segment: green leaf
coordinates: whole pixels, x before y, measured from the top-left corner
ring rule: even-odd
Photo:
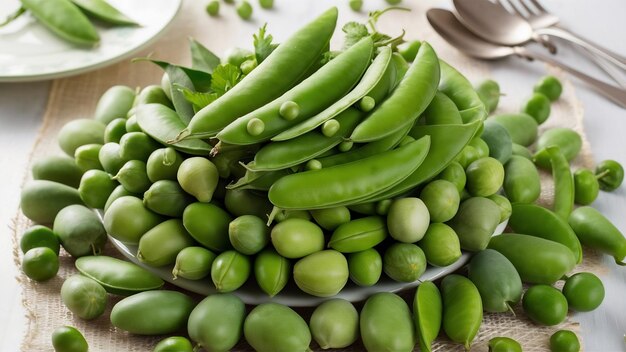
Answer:
[[[258,65],[269,56],[278,45],[272,43],[273,37],[271,34],[266,34],[266,30],[267,22],[259,30],[258,34],[253,35],[254,40],[255,54]]]
[[[216,67],[220,64],[220,58],[200,43],[193,38],[189,38],[189,42],[192,59],[192,68],[197,70],[204,71],[208,73],[212,73]]]
[[[178,65],[163,61],[146,58],[137,58],[132,60],[133,62],[140,61],[149,61],[161,67],[162,69],[167,70],[167,66],[173,66],[178,68],[184,72],[193,84],[193,88],[198,91],[209,91],[211,87],[211,83],[212,79],[211,74],[206,72]]]
[[[211,85],[211,90],[219,96],[223,95],[226,92],[236,85],[244,76],[241,71],[240,68],[231,64],[224,64],[216,67],[213,73]]]
[[[218,94],[214,93],[196,92],[186,87],[176,84],[175,87],[177,90],[181,92],[186,100],[193,105],[193,108],[195,112],[200,110],[214,101],[218,98]]]
[[[342,30],[345,34],[344,48],[346,49],[357,43],[361,39],[368,36],[369,34],[367,27],[365,25],[355,22],[348,22],[343,26]]]

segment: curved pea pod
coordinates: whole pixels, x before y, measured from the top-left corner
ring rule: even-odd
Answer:
[[[89,144],[78,147],[75,151],[74,157],[75,163],[81,170],[86,171],[94,169],[101,170],[103,169],[98,157],[99,156],[99,152],[102,146],[101,144]]]
[[[176,138],[176,137],[186,126],[177,113],[166,105],[150,103],[151,104],[140,105],[135,108],[135,114],[139,125],[146,134],[163,144],[170,142]],[[185,153],[195,155],[208,155],[212,148],[211,145],[200,139],[190,139],[169,143],[169,146]]]
[[[287,306],[275,303],[265,303],[257,306],[249,313],[244,322],[244,333],[246,341],[258,352],[304,352],[309,351],[309,345],[311,341],[311,334],[306,322],[300,316],[300,315]]]
[[[426,125],[453,124],[459,124],[463,123],[462,118],[455,103],[443,93],[439,91],[437,92],[423,114]]]
[[[138,24],[104,0],[70,0],[75,4],[81,8],[81,10],[89,16],[114,25],[138,25]]]
[[[575,193],[575,188],[574,179],[568,162],[565,157],[560,151],[559,147],[551,146],[545,149],[548,153],[550,157],[550,162],[552,166],[552,175],[554,182],[554,212],[564,219],[568,219],[574,207]]]
[[[268,248],[259,253],[256,258],[254,264],[254,276],[260,288],[271,297],[272,297],[279,293],[286,285],[291,275],[291,264],[289,260],[281,256],[274,250]]]
[[[503,187],[506,194],[511,203],[533,203],[539,198],[541,190],[541,184],[539,174],[533,162],[521,156],[512,156],[505,165],[505,175]]]
[[[293,173],[291,169],[283,169],[279,170],[266,172],[262,171],[258,172],[247,170],[244,176],[235,182],[227,185],[226,188],[229,189],[254,190],[267,192],[277,180],[285,176]]]
[[[113,202],[119,198],[126,196],[137,196],[136,194],[132,193],[125,189],[122,185],[118,185],[111,193],[107,199],[107,200],[103,209],[105,213],[107,211]]]
[[[534,160],[537,165],[542,168],[550,168],[550,156],[546,149],[548,147],[553,146],[557,146],[566,159],[569,161],[573,160],[579,153],[582,147],[582,138],[577,132],[569,128],[557,128],[559,127],[549,129],[542,133],[542,134],[537,141],[536,150],[538,151],[534,156]]]
[[[137,254],[137,258],[141,261],[152,266],[158,267],[174,263],[177,255],[182,249],[194,245],[194,241],[184,227],[183,222],[179,219],[170,219],[159,224],[146,232],[139,241]]]
[[[457,106],[465,124],[475,121],[483,121],[487,115],[487,111],[485,105],[482,101],[469,80],[454,68],[442,60],[439,60],[441,75],[438,89],[449,97]]]
[[[499,100],[501,94],[499,85],[496,81],[492,80],[485,80],[478,85],[475,89],[481,99],[485,105],[489,113],[493,112],[498,106]]]
[[[487,144],[489,148],[489,155],[504,164],[509,160],[512,154],[513,143],[510,135],[506,128],[499,124],[490,120],[485,121],[481,137]]]
[[[106,124],[118,118],[126,118],[126,117],[134,102],[136,93],[135,90],[127,86],[117,85],[109,88],[100,98],[96,106],[94,115],[94,119]],[[84,0],[71,0],[74,1],[89,2]]]
[[[557,242],[562,244],[569,248],[576,259],[576,263],[581,263],[583,254],[581,244],[575,233],[570,226],[567,221],[548,209],[537,205],[529,204],[513,204],[511,217],[509,219],[508,225],[517,233],[538,237]]]
[[[369,297],[362,309],[360,317],[360,327],[361,337],[366,350],[374,352],[383,351],[407,352],[413,351],[416,341],[416,332],[410,310],[405,301],[400,297],[392,293],[377,293]]]
[[[343,254],[334,250],[325,250],[316,252],[298,260],[294,266],[293,271],[294,280],[299,288],[303,291],[314,296],[321,297],[328,297],[336,295],[345,285],[348,281],[349,275],[348,263]]]
[[[183,160],[179,153],[174,149],[169,147],[155,150],[150,156],[146,163],[146,170],[149,180],[154,183],[160,180],[168,180],[177,181],[177,171]]]
[[[466,200],[461,204],[457,213],[453,219],[449,222],[449,226],[452,227],[459,237],[461,248],[471,251],[477,251],[485,249],[489,243],[494,232],[500,221],[500,210],[499,206],[489,199],[481,197],[473,197]]]
[[[477,288],[469,279],[459,275],[453,274],[445,277],[441,284],[441,290],[443,305],[443,318],[442,320],[444,333],[454,342],[461,343],[465,346],[466,351],[470,350],[472,341],[476,335],[482,322],[483,312],[481,297]]]
[[[31,13],[42,24],[53,32],[58,36],[74,44],[84,46],[94,46],[99,42],[100,38],[96,29],[89,20],[73,3],[68,0],[22,0],[21,5]]]
[[[161,146],[158,143],[148,135],[142,132],[128,132],[122,136],[119,143],[120,147],[120,155],[123,159],[130,160],[134,160],[147,161],[149,155]]]
[[[228,189],[226,192],[224,202],[226,209],[235,216],[250,215],[254,215],[265,220],[272,211],[272,205],[264,192],[263,194],[255,193],[251,190],[239,189]]]
[[[96,281],[105,288],[106,291],[112,294],[124,296],[129,296],[140,292],[159,289],[164,284],[163,280],[154,274],[135,264],[126,261],[111,257],[102,255],[98,256],[87,256],[78,258],[75,263],[77,270],[82,274]]]
[[[140,105],[153,104],[160,104],[169,108],[172,109],[174,108],[171,101],[162,87],[158,85],[149,85],[144,87],[137,96],[134,103],[134,108]]]
[[[435,176],[449,165],[470,141],[476,133],[482,121],[475,121],[467,124],[459,125],[451,125],[415,126],[409,133],[410,136],[417,139],[426,136],[430,136],[431,144],[429,151],[423,162],[412,174],[390,189],[378,195],[368,198],[367,201],[375,201],[392,198],[410,191],[419,185]]]
[[[104,133],[106,125],[99,121],[91,119],[76,119],[65,124],[58,133],[57,138],[60,148],[69,156],[73,157],[77,148],[83,145],[90,144],[104,144]]]
[[[194,308],[189,317],[187,328],[188,333],[191,339],[197,343],[197,347],[212,352],[221,352],[230,351],[239,341],[242,335],[245,316],[245,304],[237,296],[230,294],[216,294],[208,296],[204,299]]]
[[[388,91],[390,83],[386,76],[389,75],[388,69],[391,65],[392,50],[388,47],[381,47],[381,51],[377,55],[372,64],[368,67],[360,81],[350,92],[316,115],[280,133],[272,138],[273,141],[282,141],[295,138],[320,126],[325,122],[339,115],[367,95],[376,101],[382,99],[387,93],[387,91],[378,87],[385,87]],[[376,95],[372,97],[372,92]],[[351,130],[346,133],[351,133]]]
[[[104,170],[110,174],[114,175],[118,173],[121,168],[126,162],[127,160],[122,158],[120,154],[120,144],[111,142],[103,145],[99,151],[98,158]]]
[[[44,180],[34,180],[26,183],[21,192],[20,208],[25,216],[37,223],[46,224],[53,222],[58,212],[67,206],[74,204],[84,204],[79,193],[76,189],[60,183]]]
[[[234,250],[230,250],[222,253],[216,257],[211,266],[211,278],[218,292],[230,292],[235,290],[242,286],[248,278],[251,270],[251,263],[249,257]]]
[[[372,38],[366,37],[323,66],[309,77],[275,100],[270,103],[239,118],[227,126],[217,134],[217,138],[224,142],[234,144],[252,144],[267,140],[290,127],[320,112],[345,95],[357,82],[369,65],[373,49]],[[281,106],[287,102],[295,102],[299,107],[299,112],[295,118],[287,119],[281,116],[280,111]],[[252,131],[249,126],[254,121],[258,121],[264,126],[258,133]],[[342,80],[335,79],[341,74]]]
[[[138,293],[123,299],[114,306],[111,312],[111,323],[117,328],[133,334],[146,335],[155,335],[170,334],[183,329],[186,325],[188,318],[194,307],[194,301],[184,294],[176,291],[157,290]]]
[[[177,172],[177,180],[183,190],[192,195],[200,202],[210,202],[216,189],[219,177],[219,174],[215,165],[208,159],[201,157],[194,157],[183,160]]]
[[[336,118],[340,125],[338,131],[329,138],[322,133],[317,131],[312,131],[289,140],[277,142],[272,142],[262,147],[255,155],[254,160],[246,165],[246,168],[253,171],[271,171],[288,168],[301,164],[318,156],[330,150],[342,142],[357,124],[362,117],[362,113],[354,108],[351,108],[339,114]]]
[[[359,335],[359,320],[358,313],[354,306],[350,302],[343,299],[333,299],[324,302],[315,309],[312,314],[310,320],[310,327],[313,337],[322,349],[337,348],[342,348],[347,347],[356,341]]]
[[[138,244],[141,237],[149,230],[161,222],[161,217],[145,208],[140,198],[132,196],[124,196],[114,200],[104,215],[103,220],[105,228],[108,234],[119,241],[129,244]]]
[[[65,156],[46,156],[35,161],[31,169],[33,180],[45,180],[57,182],[71,187],[76,188],[79,186],[83,172],[76,164],[72,158]]]
[[[538,126],[536,120],[532,117],[524,113],[518,113],[514,114],[504,114],[493,116],[489,120],[498,123],[506,129],[511,137],[512,142],[525,146],[529,146],[536,141],[538,132]]]
[[[618,265],[624,265],[624,259],[626,256],[626,239],[622,233],[605,217],[600,212],[593,208],[588,206],[584,206],[578,208],[571,213],[568,220],[569,224],[582,244],[589,247],[596,249],[613,256]]]
[[[363,251],[348,254],[348,264],[350,279],[356,284],[360,286],[372,286],[378,282],[382,274],[382,257],[376,249],[371,248]]]
[[[489,243],[489,248],[496,250],[505,256],[515,267],[523,282],[550,285],[561,279],[566,274],[572,270],[576,264],[576,258],[569,248],[557,242],[538,237],[519,234],[503,234],[498,236],[494,236]]]
[[[181,134],[181,138],[186,135],[193,138],[203,138],[215,136],[222,129],[236,119],[276,99],[289,89],[299,82],[327,49],[328,44],[336,25],[338,10],[333,7],[308,24],[300,29],[278,47],[256,68],[234,87],[228,91],[215,102],[198,111],[190,123],[188,129]]]
[[[433,49],[428,43],[424,42],[420,47],[417,55],[406,74],[390,96],[381,104],[361,123],[355,129],[349,138],[355,142],[365,142],[380,139],[400,129],[411,121],[415,121],[431,102],[436,93],[440,78],[439,61]]]
[[[80,185],[78,191],[84,203],[91,208],[103,209],[109,196],[118,185],[116,181],[112,179],[110,175],[104,171],[100,170],[89,170],[82,176]]]
[[[413,302],[413,311],[418,343],[421,351],[430,352],[432,343],[438,335],[441,327],[443,312],[441,293],[435,284],[430,281],[423,281],[417,288]]]
[[[143,202],[146,207],[158,214],[174,217],[182,217],[185,208],[194,201],[193,197],[183,191],[183,190],[177,182],[169,180],[159,180],[151,185],[149,189],[144,193]]]
[[[503,254],[491,249],[485,249],[474,256],[469,265],[469,269],[468,278],[472,281],[479,291],[484,310],[488,312],[499,312],[512,311],[512,307],[520,301],[522,293],[522,281],[516,269],[510,261]]]
[[[344,253],[350,253],[359,252],[373,247],[381,243],[384,239],[388,237],[388,232],[386,220],[379,216],[371,216],[353,220],[339,226],[333,233],[328,243],[328,247]]]
[[[393,150],[372,156],[362,160],[318,170],[308,171],[286,176],[274,183],[269,191],[269,199],[275,206],[285,209],[314,209],[355,203],[374,194],[383,192],[402,181],[417,169],[422,163],[430,147],[430,138],[426,137]],[[385,168],[381,169],[380,164],[385,164]],[[299,194],[298,198],[292,195]]]

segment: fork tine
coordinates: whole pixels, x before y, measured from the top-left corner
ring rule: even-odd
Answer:
[[[524,7],[520,6],[518,1],[514,1],[510,0],[508,1],[511,6],[518,15],[524,18],[526,18],[533,13],[529,12],[525,11]]]
[[[548,13],[548,11],[536,0],[529,0],[537,10],[542,13]]]
[[[497,0],[497,2],[501,7],[505,8],[508,12],[512,14],[519,15],[518,11],[517,10],[513,5],[512,1],[510,0]]]
[[[530,16],[534,16],[536,11],[531,8],[527,3],[525,0],[518,0],[518,1],[525,10]],[[533,1],[535,0],[531,0],[529,1]]]

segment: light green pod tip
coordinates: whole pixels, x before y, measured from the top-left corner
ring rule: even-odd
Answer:
[[[280,106],[279,111],[280,116],[289,121],[294,119],[297,118],[300,112],[300,108],[298,104],[292,101],[286,101]]]
[[[340,124],[337,120],[333,119],[332,119],[325,122],[322,127],[322,131],[323,135],[327,137],[331,137],[335,135],[338,131],[341,125]]]
[[[322,165],[320,161],[316,159],[311,159],[313,160],[310,160],[306,163],[305,168],[307,170],[318,170],[322,169]]]
[[[263,121],[257,118],[252,118],[247,124],[247,131],[250,135],[255,136],[257,136],[264,132],[265,126],[265,125]]]
[[[369,96],[365,96],[360,100],[359,104],[359,108],[361,111],[368,112],[372,110],[375,106],[375,99]]]

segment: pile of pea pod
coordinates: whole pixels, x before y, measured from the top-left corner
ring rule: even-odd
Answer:
[[[538,126],[550,116],[550,103],[560,97],[562,86],[554,77],[543,78],[518,113],[486,117],[497,108],[500,92],[496,81],[486,81],[474,88],[466,78],[442,60],[428,43],[416,41],[397,46],[380,45],[368,35],[323,61],[338,17],[334,7],[297,31],[262,60],[241,49],[221,61],[197,42],[192,42],[193,68],[154,61],[166,70],[160,85],[147,86],[138,92],[126,86],[112,86],[98,101],[93,119],[74,119],[58,133],[59,146],[67,155],[37,159],[20,198],[23,214],[38,224],[22,235],[23,270],[30,279],[45,281],[57,275],[60,246],[74,258],[78,274],[67,279],[60,292],[63,303],[77,318],[94,319],[103,314],[110,295],[127,296],[114,306],[110,318],[114,327],[134,334],[169,335],[184,332],[200,348],[210,351],[229,351],[243,338],[257,351],[307,351],[313,338],[322,349],[348,347],[360,339],[366,351],[412,351],[416,344],[426,352],[442,330],[448,338],[469,348],[482,322],[483,311],[509,313],[521,300],[525,314],[538,324],[555,325],[565,320],[568,310],[585,311],[595,309],[605,296],[602,282],[592,273],[569,274],[582,259],[582,245],[610,254],[621,265],[626,255],[626,238],[603,216],[589,205],[601,190],[612,191],[623,181],[623,167],[610,159],[599,164],[595,171],[582,169],[572,174],[569,163],[581,150],[581,137],[571,129],[553,128],[538,136]],[[350,281],[359,286],[375,286],[383,275],[400,282],[417,282],[428,265],[442,267],[456,263],[463,251],[474,252],[466,275],[450,274],[438,285],[423,281],[415,292],[412,308],[396,293],[374,293],[359,310],[347,300],[334,298]],[[137,258],[148,266],[172,268],[172,277],[199,280],[209,277],[216,292],[198,303],[184,293],[162,289],[163,280],[137,265],[100,254],[108,235],[126,244],[138,246]],[[315,309],[308,323],[290,307],[270,302],[248,310],[235,291],[250,280],[271,298],[292,281],[304,294],[330,298]],[[217,80],[220,65],[240,66],[241,80],[201,107],[188,97],[206,94],[207,79]],[[56,351],[86,351],[87,343],[78,330],[62,326],[52,338]],[[541,189],[538,167],[552,171],[555,185],[554,208],[549,209],[536,205]],[[172,336],[160,341],[153,351],[193,351],[192,344],[186,336]],[[551,338],[554,351],[578,344],[575,334],[563,330]],[[521,351],[521,345],[508,337],[490,340],[490,351]],[[491,237],[499,224],[507,221],[511,233]],[[558,280],[567,280],[562,290],[552,287]],[[522,297],[523,283],[532,285]],[[102,221],[92,209],[101,210]]]

